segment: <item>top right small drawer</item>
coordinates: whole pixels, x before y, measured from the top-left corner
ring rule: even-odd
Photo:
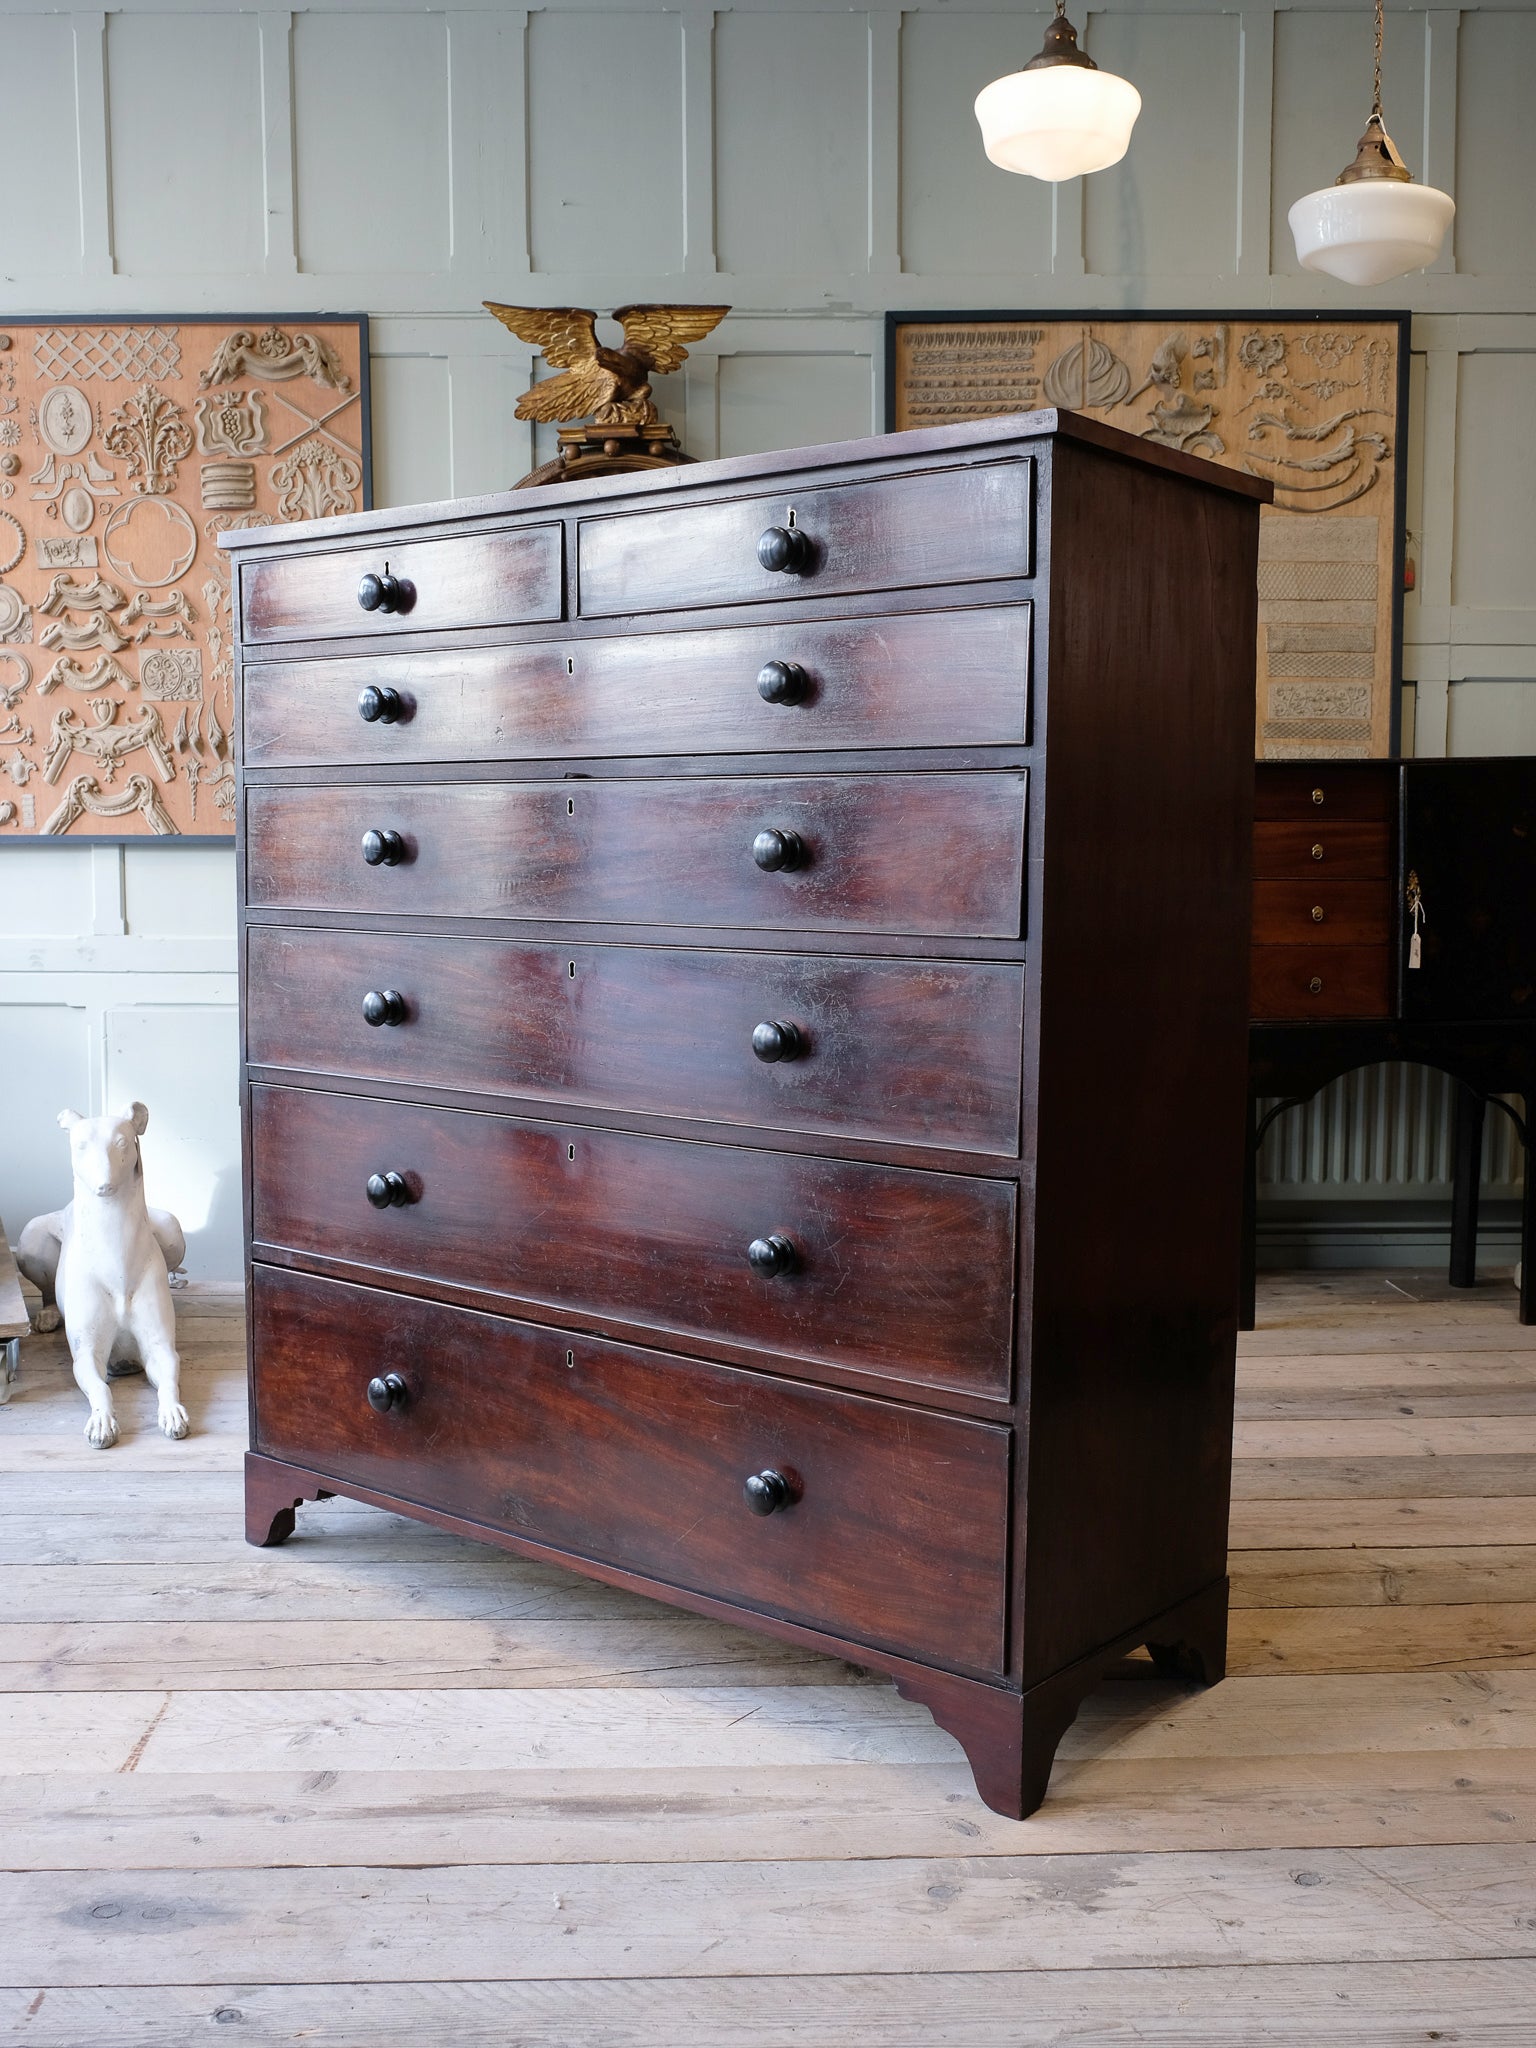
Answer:
[[[847,484],[583,519],[578,526],[579,608],[582,615],[597,617],[826,597],[1025,577],[1032,573],[1033,462],[1024,459],[965,469],[926,471]]]

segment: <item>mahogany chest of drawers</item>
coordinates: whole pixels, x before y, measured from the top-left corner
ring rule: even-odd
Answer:
[[[248,1534],[281,1542],[301,1500],[337,1491],[882,1670],[960,1738],[988,1803],[1021,1817],[1041,1801],[1057,1739],[1105,1665],[1145,1642],[1168,1670],[1220,1677],[1244,1094],[1257,482],[1046,411],[988,423],[318,524],[234,533],[242,678],[241,913],[251,1380]]]

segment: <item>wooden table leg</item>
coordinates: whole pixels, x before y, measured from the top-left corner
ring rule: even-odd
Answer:
[[[1246,1331],[1255,1328],[1256,1308],[1256,1217],[1259,1140],[1257,1099],[1250,1096],[1248,1106],[1248,1121],[1243,1192],[1239,1288],[1238,1329]]]
[[[1527,1100],[1526,1107],[1524,1158],[1524,1180],[1521,1216],[1521,1265],[1519,1303],[1519,1319],[1522,1324],[1536,1323],[1536,1144],[1531,1143],[1536,1127],[1532,1101]]]
[[[1456,1083],[1453,1132],[1453,1187],[1449,1271],[1449,1285],[1460,1288],[1476,1286],[1478,1222],[1486,1101],[1482,1095],[1464,1083]]]

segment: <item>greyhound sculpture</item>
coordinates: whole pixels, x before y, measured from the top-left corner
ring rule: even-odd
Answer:
[[[146,1206],[139,1141],[149,1121],[146,1106],[135,1101],[124,1114],[86,1118],[68,1108],[57,1119],[69,1134],[74,1180],[73,1199],[63,1210],[34,1218],[23,1231],[16,1251],[19,1268],[43,1293],[43,1307],[35,1321],[39,1331],[57,1328],[62,1317],[77,1383],[91,1405],[85,1435],[91,1444],[104,1450],[115,1443],[119,1432],[107,1379],[141,1364],[157,1394],[159,1428],[169,1439],[187,1435],[189,1418],[179,1399],[179,1364],[169,1275],[185,1258],[185,1238],[175,1216]]]

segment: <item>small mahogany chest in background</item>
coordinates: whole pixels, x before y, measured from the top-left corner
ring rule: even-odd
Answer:
[[[1103,1668],[1135,1644],[1207,1680],[1221,1674],[1247,986],[1258,483],[1066,415],[1046,414],[315,525],[235,533],[241,643],[244,1092],[252,1341],[249,1535],[281,1541],[299,1500],[338,1491],[885,1671],[960,1738],[990,1805],[1023,1816],[1043,1797],[1055,1742]]]

